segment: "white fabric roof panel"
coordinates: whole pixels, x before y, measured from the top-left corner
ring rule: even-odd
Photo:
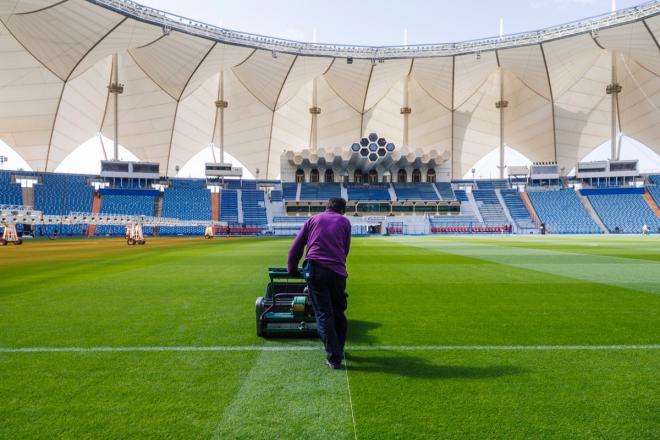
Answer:
[[[210,77],[217,74],[218,72],[227,70],[241,63],[254,52],[254,49],[217,43],[195,71],[184,91],[183,98],[193,92]]]
[[[280,170],[280,157],[283,151],[288,150],[297,150],[309,147],[312,117],[308,110],[312,106],[313,86],[312,81],[308,81],[298,92],[295,96],[287,100],[287,103],[279,108],[274,115],[270,149],[270,156],[268,160],[268,177],[276,177]]]
[[[494,149],[499,147],[500,139],[499,131],[500,127],[500,112],[495,107],[495,102],[499,100],[499,71],[493,71],[482,85],[464,104],[454,111],[454,124],[452,161],[454,177],[461,178],[466,174],[479,159]]]
[[[318,80],[318,106],[322,109],[318,119],[318,147],[328,150],[333,150],[338,147],[348,146],[357,141],[362,137],[361,128],[362,118],[361,114],[354,109],[336,94],[325,79],[322,78]]]
[[[267,162],[269,137],[271,133],[271,126],[274,113],[252,94],[238,79],[231,69],[225,73],[225,98],[229,106],[225,112],[224,124],[225,128],[225,151],[237,158],[255,175],[258,167],[263,178]]]
[[[63,86],[63,82],[45,68],[20,45],[0,23],[0,103],[0,138],[13,148],[34,169],[45,169],[46,159],[55,116]]]
[[[504,80],[503,95],[504,100],[508,101],[508,107],[503,110],[504,134],[504,141],[506,145],[515,149],[533,161],[553,161],[555,156],[553,113],[551,101],[540,95],[530,88],[511,72],[504,71],[503,76]]]
[[[409,117],[409,144],[412,148],[435,149],[439,152],[447,151],[451,151],[452,141],[452,112],[442,105],[422,88],[415,79],[411,79],[409,86],[409,105],[412,111]]]
[[[597,42],[602,46],[606,48],[623,54],[635,60],[642,65],[656,74],[660,76],[660,50],[656,47],[652,36],[642,22],[637,22],[625,25],[603,30],[599,32]]]
[[[610,137],[611,104],[610,97],[604,92],[611,79],[611,55],[604,51],[600,51],[599,56],[578,81],[561,95],[555,98],[555,118],[557,145],[557,160],[560,166],[568,170],[573,168],[577,162]]]
[[[412,66],[411,75],[417,82],[427,93],[441,104],[448,109],[452,110],[453,78],[453,57],[445,57],[441,58],[425,58],[415,59]]]
[[[492,73],[498,69],[495,52],[487,52],[479,55],[478,59],[476,54],[464,55],[455,57],[454,92],[454,109],[458,109],[472,97],[477,91],[481,89]]]
[[[501,67],[507,71],[511,72],[522,82],[529,88],[541,96],[549,100],[551,99],[550,86],[548,79],[548,75],[543,58],[543,54],[539,45],[531,45],[516,48],[498,51],[498,55]]]
[[[276,59],[272,53],[262,50],[257,50],[243,63],[233,68],[235,75],[248,90],[261,102],[267,107],[273,111],[276,107],[277,101],[283,86],[293,66],[296,56],[285,54],[278,54]]]
[[[399,82],[403,78],[409,74],[411,66],[411,60],[390,60],[389,62],[383,63],[377,63],[374,67],[370,78],[363,112],[366,112],[370,110],[393,89],[393,86]]]
[[[403,95],[404,91],[403,80],[399,80],[394,86],[389,89],[389,93],[385,96],[371,109],[364,114],[363,119],[363,134],[374,132],[401,148],[403,139],[403,115],[400,114],[400,109],[403,105]]]
[[[132,19],[126,19],[109,34],[99,41],[76,67],[70,78],[74,78],[84,72],[100,60],[116,53],[121,53],[131,48],[145,46],[161,37],[162,33],[161,29]]]
[[[353,60],[352,64],[348,64],[345,59],[336,59],[328,71],[324,76],[328,84],[335,92],[340,97],[356,111],[363,114],[366,95],[373,67],[371,61],[367,60]]]
[[[20,14],[29,12],[48,7],[60,2],[62,0],[3,0],[0,4],[0,17],[4,18],[13,14]]]
[[[330,66],[333,60],[332,58],[309,57],[297,57],[288,75],[280,93],[276,108],[280,108],[285,105],[315,78],[321,76]],[[311,107],[311,99],[309,103]]]
[[[67,82],[60,103],[46,166],[46,171],[54,171],[57,165],[79,146],[99,132],[101,125],[108,95],[107,86],[110,82],[112,61],[111,57],[107,57],[86,72],[75,79]]]
[[[210,78],[200,87],[191,94],[179,102],[176,112],[176,117],[167,167],[168,175],[176,175],[176,165],[182,167],[194,156],[211,143],[215,121],[215,105],[209,105],[209,97],[217,96],[218,84],[218,74]]]
[[[621,55],[617,63],[618,69],[618,78],[622,88],[618,101],[621,129],[626,135],[632,137],[645,144],[660,155],[660,125],[657,121],[660,117],[660,77],[653,74],[635,62]]]
[[[165,172],[177,103],[174,99],[153,82],[135,62],[129,54],[126,53],[119,57],[119,80],[125,84],[124,92],[119,98],[119,138],[120,144],[132,152],[142,160],[159,162],[164,173]],[[103,133],[107,138],[114,139],[113,97],[108,102],[108,106],[103,127]]]
[[[67,79],[75,67],[90,49],[109,32],[126,18],[120,15],[82,0],[69,0],[53,7],[26,14],[13,15],[9,21],[7,27],[29,52],[45,66],[63,80]]]
[[[130,50],[131,55],[140,67],[155,83],[176,100],[180,99],[187,84],[197,68],[213,47],[214,43],[178,32],[173,31],[168,35],[164,35],[148,45]]]

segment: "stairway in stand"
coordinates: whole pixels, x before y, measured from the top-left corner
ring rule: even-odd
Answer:
[[[660,209],[651,195],[646,188],[645,188],[643,196],[644,199],[649,206],[654,212],[656,216],[656,217],[660,218]]]
[[[215,222],[219,221],[220,215],[220,201],[219,192],[214,192],[212,193],[211,194],[211,205],[212,221]]]
[[[99,192],[95,192],[93,199],[92,214],[96,215],[100,213],[100,211],[102,203],[102,198]],[[95,234],[95,229],[96,225],[94,224],[90,224],[87,233],[88,237],[93,237]]]

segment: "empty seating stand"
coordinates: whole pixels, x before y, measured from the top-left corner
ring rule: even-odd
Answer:
[[[173,179],[169,188],[165,189],[163,196],[163,201],[161,217],[174,218],[185,220],[198,220],[211,221],[211,195],[204,180],[194,179]],[[204,232],[204,226],[170,226],[160,228],[160,235],[202,235]]]
[[[509,223],[505,213],[494,190],[474,190],[473,195],[485,224],[489,226],[494,226],[505,225]]]
[[[296,183],[283,183],[282,185],[283,191],[282,196],[285,201],[296,201],[296,199],[298,184]]]
[[[576,192],[572,189],[564,189],[560,190],[540,191],[528,191],[529,197],[542,223],[546,224],[546,230],[550,233],[581,234],[590,234],[601,233],[600,229],[590,216],[580,201]]]
[[[10,172],[0,171],[0,204],[15,205],[22,205],[22,194],[20,185],[11,183],[11,176],[12,176]]]
[[[482,190],[507,189],[509,188],[509,184],[507,180],[476,180],[478,190]]]
[[[347,186],[348,200],[359,201],[390,201],[391,199],[388,189],[388,185],[384,184],[373,184],[369,185],[365,184],[349,184]]]
[[[465,190],[455,190],[454,192],[456,199],[457,200],[461,202],[467,202],[468,200],[467,194],[466,194]]]
[[[593,190],[582,190],[583,195],[587,196],[594,209],[607,228],[610,232],[627,233],[641,233],[644,223],[649,227],[651,232],[658,232],[660,229],[660,221],[643,198],[643,188],[611,188],[613,189]]]
[[[437,201],[438,197],[432,183],[395,183],[393,186],[397,196],[397,201]]]
[[[654,200],[656,204],[656,205],[660,206],[660,186],[658,185],[653,185],[655,186],[650,186],[646,188]]]
[[[519,194],[518,190],[514,189],[501,189],[501,195],[513,219],[520,228],[525,229],[535,229],[536,227],[530,215]]]
[[[326,201],[331,197],[341,197],[341,189],[340,184],[336,183],[301,183],[300,201]]]
[[[456,200],[456,196],[452,187],[451,183],[447,182],[436,182],[436,187],[443,201],[444,200]]]
[[[237,190],[221,190],[220,195],[220,220],[225,221],[229,223],[234,223],[238,222],[238,205]]]
[[[106,214],[119,214],[154,216],[155,197],[159,195],[159,191],[155,190],[127,190],[101,189],[102,200],[100,212]]]
[[[243,223],[246,225],[257,226],[265,225],[267,222],[267,217],[264,196],[264,191],[253,189],[242,189],[242,196]]]
[[[42,211],[44,214],[55,215],[65,215],[71,212],[89,212],[92,210],[93,194],[93,188],[87,185],[89,176],[82,175],[47,173],[43,173],[41,183],[34,185],[35,209]]]

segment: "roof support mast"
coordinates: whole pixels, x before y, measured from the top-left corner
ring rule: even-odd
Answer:
[[[114,143],[113,160],[118,161],[119,159],[119,126],[118,115],[119,117],[118,99],[119,95],[123,93],[124,89],[124,85],[119,83],[118,74],[118,55],[113,53],[112,64],[112,80],[108,90],[114,97]]]
[[[225,163],[224,148],[224,110],[228,107],[228,103],[224,98],[224,73],[222,70],[219,74],[219,79],[217,100],[214,102],[216,109],[216,118],[213,136],[213,144],[219,148],[220,152],[220,163]]]
[[[618,95],[622,89],[621,85],[618,83],[617,72],[617,56],[616,51],[611,50],[611,83],[606,88],[606,93],[611,96],[611,149],[610,160],[619,160],[618,135]],[[616,0],[612,0],[611,5],[611,11],[613,15],[616,10]]]

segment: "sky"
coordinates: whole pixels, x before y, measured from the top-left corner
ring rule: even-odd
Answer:
[[[501,18],[505,34],[534,30],[606,13],[612,9],[612,0],[503,0],[499,1],[475,0],[288,0],[137,0],[142,4],[207,23],[235,30],[301,41],[315,41],[322,43],[372,45],[398,45],[404,43],[404,31],[409,45],[416,44],[455,42],[498,35]],[[75,151],[58,167],[57,171],[92,173],[97,172],[102,152],[98,138],[94,137]],[[660,156],[631,139],[624,142],[622,156],[640,158],[640,170],[660,171]],[[207,147],[181,169],[179,176],[184,177],[203,176],[203,162],[211,160],[211,151]],[[496,175],[498,155],[495,151],[477,163],[478,174],[487,177]],[[5,168],[30,169],[24,161],[0,140],[0,154],[10,158]],[[511,150],[506,159],[511,165],[527,163],[527,159]],[[597,149],[587,158],[594,160],[607,158],[609,147],[605,146]],[[616,8],[621,9],[641,4],[642,0],[616,0]],[[128,151],[122,148],[120,156],[126,159],[135,159]],[[237,167],[242,165],[233,158],[228,157]],[[106,149],[112,142],[106,139]]]
[[[374,45],[394,45],[403,44],[404,29],[408,29],[408,44],[443,43],[490,37],[499,35],[499,19],[503,18],[505,34],[539,29],[610,12],[611,0],[471,0],[465,1],[447,0],[241,0],[136,0],[140,3],[189,18],[234,30],[302,41],[313,41],[315,28],[318,43]],[[617,0],[616,5],[617,9],[627,8],[644,2],[644,0]]]

